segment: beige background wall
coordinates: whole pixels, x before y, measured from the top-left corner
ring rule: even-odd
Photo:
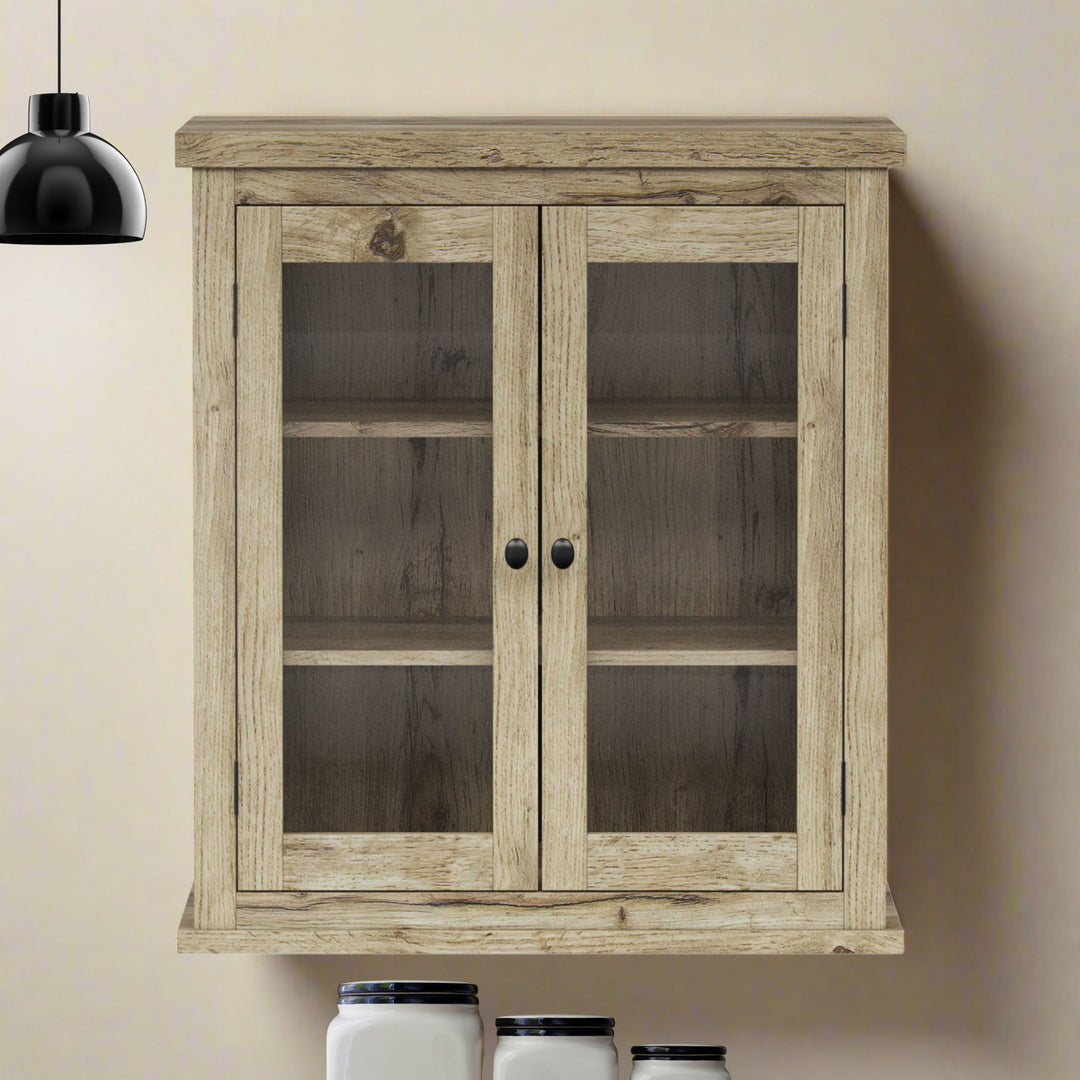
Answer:
[[[554,0],[513,3],[69,3],[65,88],[90,92],[96,129],[130,155],[146,185],[150,216],[147,242],[122,248],[0,248],[3,668],[0,686],[7,809],[3,851],[3,1076],[22,1078],[318,1077],[337,979],[393,975],[475,978],[493,1009],[611,1010],[622,1038],[727,1039],[736,1078],[1075,1077],[1078,1067],[1080,730],[1080,335],[1077,248],[1077,7],[1067,1],[938,0],[721,3]],[[194,112],[322,113],[888,113],[910,133],[911,168],[893,177],[892,881],[910,941],[904,958],[407,959],[176,957],[173,931],[191,880],[189,175],[172,168],[172,131]],[[0,11],[0,133],[11,138],[25,130],[25,95],[54,86],[50,5],[9,2]]]

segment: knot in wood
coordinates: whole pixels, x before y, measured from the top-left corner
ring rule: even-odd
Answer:
[[[405,256],[405,230],[394,218],[387,218],[376,227],[368,246],[370,251],[376,256],[391,261],[399,261]]]

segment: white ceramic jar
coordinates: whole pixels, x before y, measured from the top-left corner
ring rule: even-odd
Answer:
[[[633,1062],[631,1076],[632,1080],[732,1080],[726,1068],[726,1047],[717,1045],[695,1044],[651,1044],[632,1046]]]
[[[497,1042],[494,1057],[493,1080],[617,1080],[618,1066],[617,1054],[613,1041],[614,1020],[610,1017],[555,1015],[537,1016],[506,1016],[497,1018]]]
[[[330,1023],[327,1034],[327,1080],[481,1080],[483,1051],[483,1028],[477,1006],[476,985],[465,983],[379,981],[339,985],[338,1016]]]

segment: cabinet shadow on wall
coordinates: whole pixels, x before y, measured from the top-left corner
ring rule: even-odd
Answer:
[[[1000,830],[1011,796],[995,771],[991,732],[985,725],[988,685],[978,677],[976,661],[981,626],[990,614],[992,565],[984,544],[994,423],[1009,399],[995,347],[904,175],[893,173],[891,192],[891,363],[890,880],[905,926],[909,951],[902,957],[277,957],[258,960],[296,1021],[290,1037],[321,1044],[326,1023],[334,1011],[334,984],[345,979],[398,977],[470,979],[480,984],[485,1017],[514,1010],[600,1011],[615,1014],[620,1045],[633,1038],[758,1040],[874,1035],[885,1029],[915,1045],[930,1037],[969,1041],[1007,1022],[1016,1004],[999,947],[1009,925],[999,882],[1017,873],[1020,840]]]

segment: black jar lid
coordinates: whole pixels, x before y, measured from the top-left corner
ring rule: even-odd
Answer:
[[[602,1016],[556,1015],[547,1014],[530,1016],[503,1016],[496,1019],[497,1036],[576,1036],[581,1037],[592,1036],[609,1037],[613,1036],[614,1018]]]
[[[373,981],[369,982],[353,982],[338,984],[338,1004],[478,1004],[477,984],[430,981]]]
[[[648,1044],[632,1046],[631,1052],[635,1061],[640,1060],[704,1060],[723,1061],[726,1055],[726,1046],[711,1044]]]

